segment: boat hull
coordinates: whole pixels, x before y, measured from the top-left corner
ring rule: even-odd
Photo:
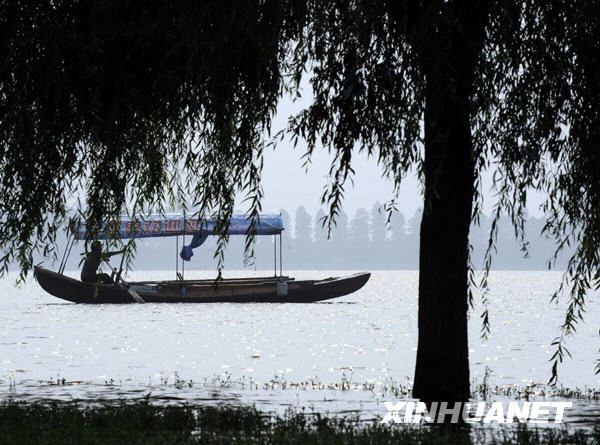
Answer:
[[[42,288],[51,295],[71,302],[89,304],[119,304],[136,303],[130,291],[133,290],[147,303],[310,303],[340,297],[354,292],[363,287],[370,277],[370,273],[359,273],[351,275],[320,280],[286,280],[288,288],[287,295],[277,296],[277,283],[279,279],[274,277],[264,278],[231,279],[222,281],[215,288],[213,280],[206,280],[139,282],[132,282],[127,285],[119,284],[95,284],[83,282],[40,267],[35,267],[34,276]]]

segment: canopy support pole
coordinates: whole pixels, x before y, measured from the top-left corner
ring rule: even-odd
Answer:
[[[274,252],[274,277],[278,276],[277,275],[277,259],[276,255],[277,243],[276,235],[275,234],[273,238]]]
[[[74,234],[70,235],[67,238],[67,243],[65,247],[65,251],[63,255],[63,258],[59,267],[59,271],[58,273],[62,275],[66,266],[67,261],[70,255],[70,252],[76,240]]]
[[[279,249],[280,255],[280,277],[282,277],[282,234],[280,231],[279,236],[279,241],[280,251]]]
[[[179,235],[177,235],[176,238],[176,280],[178,277],[179,272],[178,267],[178,251],[179,251],[178,247]]]

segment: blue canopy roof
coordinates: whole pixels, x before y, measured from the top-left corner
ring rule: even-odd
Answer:
[[[195,234],[198,238],[216,234],[216,218],[194,218],[186,217],[182,214],[165,214],[163,215],[155,215],[141,216],[133,220],[128,217],[122,217],[118,220],[104,223],[102,229],[97,235],[97,239],[123,238],[121,239],[175,236],[186,234]],[[279,234],[284,229],[281,215],[271,214],[258,216],[256,228],[256,235],[268,235]],[[245,215],[232,215],[228,231],[228,235],[246,235],[250,227],[251,219]],[[72,227],[76,239],[86,239],[86,221],[82,221]]]

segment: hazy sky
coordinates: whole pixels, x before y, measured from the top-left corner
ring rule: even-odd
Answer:
[[[324,149],[315,152],[307,171],[301,166],[303,162],[300,158],[303,152],[303,147],[298,146],[294,151],[288,143],[281,143],[276,151],[270,150],[265,154],[263,176],[264,200],[263,207],[265,211],[276,211],[283,208],[293,213],[298,205],[304,205],[313,216],[319,208],[323,188],[327,183],[327,176],[330,165],[330,156]],[[374,159],[367,159],[366,155],[357,153],[352,165],[357,173],[354,180],[354,185],[348,183],[343,204],[343,208],[349,216],[353,216],[357,208],[363,207],[370,211],[374,201],[384,202],[392,198],[393,187],[390,181],[381,177],[381,170]],[[422,199],[419,195],[416,178],[412,177],[406,179],[398,206],[401,211],[407,215],[412,215],[421,204]]]
[[[312,157],[312,163],[306,172],[302,166],[303,162],[301,158],[307,147],[299,140],[296,149],[288,139],[278,142],[276,151],[266,150],[264,156],[263,181],[264,196],[263,207],[264,213],[277,212],[282,208],[290,212],[292,219],[296,208],[300,205],[304,205],[309,213],[314,216],[319,208],[323,188],[327,183],[327,175],[329,170],[331,157],[325,149],[316,149]],[[375,201],[383,203],[391,199],[393,186],[390,181],[381,177],[381,170],[374,158],[368,159],[366,155],[356,152],[353,156],[353,167],[356,172],[353,186],[348,182],[342,209],[352,218],[357,209],[362,207],[370,211]],[[404,180],[397,206],[406,217],[412,216],[418,208],[423,206],[418,179],[413,175]],[[304,83],[304,96],[295,102],[288,98],[282,100],[273,124],[274,133],[284,127],[289,117],[308,105],[312,94],[308,85]],[[495,201],[490,189],[492,185],[491,176],[487,172],[484,176],[484,211],[489,214]],[[531,216],[540,216],[539,206],[541,202],[541,195],[530,194],[528,209]]]
[[[325,149],[315,149],[308,170],[302,167],[303,161],[302,156],[306,150],[306,145],[300,139],[295,149],[288,137],[278,143],[276,150],[266,150],[264,154],[263,183],[264,194],[263,209],[265,213],[278,211],[282,208],[294,215],[295,209],[300,205],[304,205],[309,213],[314,216],[320,207],[320,200],[324,186],[328,183],[327,176],[332,158]],[[367,159],[366,154],[355,152],[352,165],[356,172],[353,185],[348,181],[342,208],[351,218],[360,207],[370,210],[376,201],[383,203],[391,199],[393,188],[391,181],[381,177],[381,169],[377,164],[376,159]],[[289,116],[298,112],[309,105],[312,98],[312,91],[308,82],[303,82],[303,96],[295,101],[287,97],[283,98],[278,108],[278,112],[273,123],[273,134],[285,127]],[[418,182],[415,176],[406,178],[398,205],[399,210],[406,215],[412,215],[421,206],[422,198],[419,193]]]

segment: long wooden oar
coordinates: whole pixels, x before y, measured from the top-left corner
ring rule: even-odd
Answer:
[[[117,274],[117,279],[121,281],[127,291],[137,303],[144,304],[145,302],[139,294],[133,289],[130,286],[120,275],[121,274]],[[107,265],[111,268],[111,270],[115,271],[115,270],[107,260],[104,260]]]
[[[125,285],[126,285],[126,289],[128,292],[134,299],[137,303],[141,303],[141,304],[145,303],[145,302],[139,294],[127,284],[122,280]]]

